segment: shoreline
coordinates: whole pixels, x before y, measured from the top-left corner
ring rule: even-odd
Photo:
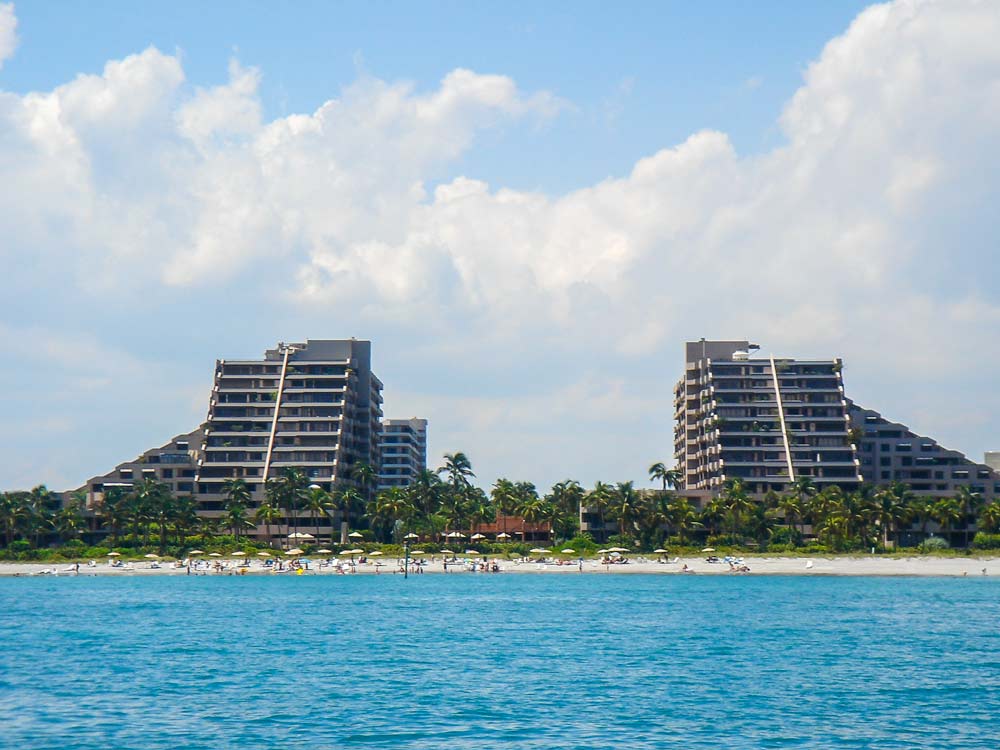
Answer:
[[[688,557],[667,563],[650,560],[637,560],[624,564],[605,565],[594,559],[585,559],[581,571],[577,561],[567,564],[529,562],[499,561],[500,573],[475,572],[476,575],[514,574],[603,575],[639,574],[654,575],[766,576],[921,577],[980,577],[1000,576],[1000,557],[886,557],[856,556],[768,557],[743,557],[748,572],[732,571],[727,563],[709,563],[703,558]],[[79,577],[188,576],[188,569],[167,563],[155,568],[145,561],[133,563],[133,568],[114,568],[102,561],[93,568],[82,562],[78,573],[72,571],[74,563],[0,562],[0,577]],[[335,566],[319,568],[315,562],[302,575],[401,575],[395,560],[391,558],[378,567],[373,563],[355,565],[354,572],[341,573]],[[473,573],[458,562],[450,563],[446,572],[440,559],[425,562],[422,573],[411,571],[410,575],[434,574],[459,575]],[[221,571],[192,569],[190,575],[226,576],[241,575],[236,567],[237,559],[221,558],[227,567]],[[278,572],[254,563],[244,575],[295,576],[295,571],[287,570]]]

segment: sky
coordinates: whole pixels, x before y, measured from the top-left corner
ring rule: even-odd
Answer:
[[[385,384],[386,417],[428,417],[431,466],[446,452],[466,451],[483,486],[502,476],[546,486],[564,479],[645,482],[648,465],[672,456],[672,386],[681,374],[684,340],[747,338],[780,357],[844,357],[847,396],[977,459],[999,445],[1000,300],[996,201],[1000,174],[1000,3],[972,0],[904,0],[871,6],[852,2],[461,3],[63,2],[0,3],[0,418],[0,488],[72,488],[203,422],[216,358],[256,358],[278,341],[355,337],[373,340],[373,367]]]

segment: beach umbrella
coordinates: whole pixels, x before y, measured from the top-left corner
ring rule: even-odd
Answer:
[[[369,556],[379,556],[383,555],[383,552],[377,550],[372,552],[371,552]]]
[[[599,549],[597,552],[597,554],[606,554],[610,552],[610,550],[606,549]]]
[[[269,557],[271,556],[269,552],[263,551],[257,552],[257,556],[264,557]]]
[[[481,553],[475,550],[467,549],[464,554],[473,555],[477,555],[481,554]]]
[[[355,553],[351,550],[343,550],[338,553],[342,556],[352,555]]]
[[[709,547],[707,547],[702,549],[702,552],[712,552],[716,551],[715,548]]]
[[[318,555],[319,554],[332,554],[332,550],[324,548],[316,551]]]
[[[246,553],[242,551],[236,551],[230,554],[233,556],[244,556]]]
[[[507,539],[511,538],[511,535],[506,533],[507,532],[503,532],[497,535],[497,539]]]
[[[561,550],[562,555],[563,554],[575,554],[576,552],[575,550],[568,548],[566,548]]]
[[[427,553],[421,550],[415,550],[410,552],[410,555],[412,556],[423,555]]]
[[[446,535],[446,538],[465,538],[465,535],[462,533],[457,531],[453,531]]]
[[[191,555],[195,555],[204,554],[204,551],[199,549],[198,549],[191,550],[188,554]]]
[[[613,547],[608,549],[609,552],[615,552],[620,553],[629,551],[628,548],[620,547]]]
[[[482,534],[478,533],[476,533],[470,537],[470,539],[475,540],[479,540],[487,538]]]
[[[417,539],[420,537],[416,534],[411,532],[411,533],[406,534],[403,539]]]
[[[452,550],[448,549],[443,549],[439,551],[442,554],[454,554]]]
[[[654,553],[659,554],[667,554],[668,550],[661,548],[659,548],[655,550],[654,549]]]
[[[356,539],[362,539],[364,535],[356,531],[349,533],[348,536],[349,538]]]
[[[107,556],[111,557],[115,557],[120,556],[121,553],[116,552],[112,551],[107,554]]]
[[[355,548],[350,551],[353,554],[364,554],[364,550]]]
[[[284,554],[288,555],[299,555],[304,554],[303,550],[299,548],[294,548],[290,550],[289,550]]]
[[[153,553],[149,553],[149,554],[144,555],[145,558],[150,559],[159,559],[159,555]]]
[[[213,552],[208,554],[208,556],[213,557],[219,557],[223,556],[221,554],[216,552]]]
[[[534,548],[529,551],[532,553],[537,553],[535,554],[545,553],[549,552],[549,550],[542,548]]]
[[[295,532],[286,536],[291,539],[315,539],[314,535],[304,532]]]

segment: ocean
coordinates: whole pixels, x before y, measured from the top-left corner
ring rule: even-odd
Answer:
[[[40,578],[0,578],[0,748],[81,750],[317,748],[687,748],[990,748],[1000,747],[1000,579],[513,575],[454,574],[421,576]]]

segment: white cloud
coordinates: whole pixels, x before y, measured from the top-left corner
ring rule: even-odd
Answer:
[[[551,93],[523,93],[510,78],[455,69],[432,92],[365,76],[313,112],[263,122],[258,94],[260,72],[232,63],[227,85],[191,90],[178,60],[152,48],[46,93],[0,96],[0,181],[21,186],[0,196],[0,223],[17,228],[3,249],[23,287],[44,283],[52,267],[99,295],[187,294],[250,299],[268,313],[332,324],[357,313],[377,334],[420,337],[441,362],[467,359],[471,380],[503,372],[499,395],[461,401],[461,416],[484,429],[463,435],[470,452],[491,456],[491,421],[514,400],[525,383],[496,352],[554,377],[526,402],[537,419],[557,421],[572,433],[595,406],[595,389],[610,398],[606,434],[631,430],[637,396],[615,385],[632,376],[650,392],[670,386],[683,338],[746,335],[789,353],[842,354],[861,376],[859,392],[902,381],[928,389],[947,378],[948,362],[976,357],[976,367],[1000,367],[995,335],[1000,299],[984,281],[1000,271],[992,246],[993,198],[1000,187],[1000,8],[987,2],[900,0],[865,10],[815,61],[779,119],[787,142],[765,154],[741,157],[723,132],[704,131],[638,160],[630,173],[560,195],[507,189],[454,171],[454,161],[474,147],[478,133],[522,120],[549,121],[564,105]],[[646,428],[629,445],[665,441],[648,449],[650,460],[667,453],[669,438]],[[426,393],[411,402],[446,421],[448,405]],[[656,392],[649,407],[669,421],[669,399]],[[201,328],[201,314],[193,308],[180,314],[181,324]],[[611,465],[620,455],[606,447],[592,459]],[[510,460],[528,453],[527,442],[509,449]]]
[[[17,19],[15,13],[15,7],[13,3],[0,4],[0,68],[2,68],[4,61],[12,57],[16,49],[18,41],[16,33],[17,25]]]

